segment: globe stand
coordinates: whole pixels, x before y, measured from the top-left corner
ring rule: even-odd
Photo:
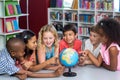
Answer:
[[[63,76],[69,77],[73,77],[77,75],[75,72],[71,72],[71,68],[69,66],[68,71],[68,72],[63,73]]]

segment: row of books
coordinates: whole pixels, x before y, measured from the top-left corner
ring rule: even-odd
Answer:
[[[94,9],[95,7],[94,0],[79,0],[79,8],[88,9]]]
[[[79,14],[79,21],[81,22],[94,23],[94,15],[92,14]]]
[[[78,0],[50,0],[50,7],[66,8],[78,9],[78,3],[79,4],[79,8],[86,9],[95,9],[95,5],[96,5],[96,9],[101,10],[111,10],[112,11],[114,7],[114,11],[120,11],[120,0],[97,0],[96,4],[95,1],[96,0],[79,0],[79,3],[78,2]]]
[[[77,14],[78,16],[77,12],[65,12],[65,20],[68,21],[77,21],[78,20],[77,17],[78,17]]]
[[[77,14],[78,16],[77,12],[65,12],[64,15],[61,13],[63,12],[57,11],[55,12],[50,12],[50,18],[53,20],[63,20],[63,15],[64,16],[66,21],[77,21],[78,19],[77,18]]]
[[[98,21],[104,18],[112,18],[113,17],[111,13],[111,15],[106,13],[100,13],[96,15],[96,22],[100,22]]]
[[[3,19],[0,19],[0,33],[7,32],[9,33],[10,32],[18,31],[19,30],[19,26],[17,21],[16,18],[7,18],[5,21],[6,21],[4,25],[4,21]]]
[[[107,10],[112,11],[113,9],[113,1],[100,1],[102,0],[96,2],[96,9],[99,10]]]
[[[50,0],[50,7],[54,7],[63,8],[61,7],[66,8],[71,8],[74,0]]]
[[[5,7],[6,11],[6,16],[14,15],[21,14],[21,9],[20,5],[16,2],[6,2],[5,5],[6,9]]]
[[[62,12],[58,11],[56,12],[50,12],[50,18],[53,20],[62,20],[63,19],[63,15]]]
[[[82,36],[84,36],[88,35],[89,37],[89,31],[90,33],[89,28],[81,26],[80,26],[78,30],[79,33],[78,34]]]

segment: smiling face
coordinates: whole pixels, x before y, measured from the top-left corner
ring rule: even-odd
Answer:
[[[104,44],[108,43],[108,38],[105,34],[102,29],[99,29],[99,33],[101,37],[101,39],[100,39],[102,44]]]
[[[37,41],[36,36],[34,36],[29,39],[27,45],[26,43],[27,48],[31,49],[32,50],[36,50],[37,45]]]
[[[95,32],[92,32],[91,30],[90,35],[90,40],[93,45],[96,45],[100,43],[100,35]]]
[[[45,46],[50,48],[53,44],[55,40],[55,38],[52,32],[46,31],[48,32],[44,32],[43,35],[43,42],[45,45]]]
[[[64,32],[64,39],[68,44],[72,44],[76,38],[78,36],[72,31],[68,31]]]

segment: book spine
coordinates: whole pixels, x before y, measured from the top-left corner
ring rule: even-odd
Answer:
[[[19,14],[21,14],[21,9],[20,5],[16,5],[18,15]]]

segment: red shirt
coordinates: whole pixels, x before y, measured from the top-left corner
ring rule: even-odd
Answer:
[[[75,39],[74,42],[73,49],[75,49],[78,53],[79,55],[81,50],[82,44],[81,40],[77,39]],[[60,46],[59,51],[61,52],[63,49],[68,48],[69,48],[69,46],[65,40],[63,38],[60,42],[60,44],[59,48]]]

